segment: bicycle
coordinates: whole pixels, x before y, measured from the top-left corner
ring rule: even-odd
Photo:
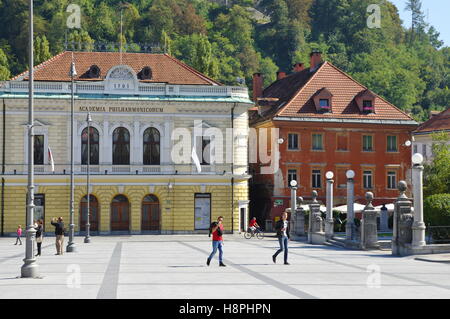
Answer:
[[[256,236],[256,238],[261,239],[265,238],[264,237],[264,232],[263,232],[258,228],[256,228],[253,232],[249,227],[246,232],[244,234],[244,238],[249,239]]]

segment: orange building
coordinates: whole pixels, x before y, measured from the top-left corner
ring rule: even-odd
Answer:
[[[325,175],[328,170],[334,172],[334,205],[341,205],[346,203],[346,171],[352,169],[355,173],[355,201],[365,204],[364,195],[368,190],[375,194],[375,205],[390,203],[398,196],[397,183],[401,180],[409,180],[411,164],[411,133],[418,125],[411,117],[359,83],[329,62],[322,62],[320,52],[312,52],[311,57],[311,67],[305,69],[302,64],[296,64],[292,74],[286,76],[285,72],[278,72],[276,81],[263,90],[261,74],[254,74],[254,100],[258,105],[250,113],[250,124],[259,134],[262,128],[279,128],[280,146],[279,170],[273,174],[261,174],[262,163],[251,164],[251,213],[260,220],[273,219],[290,205],[290,194],[289,181],[295,179],[298,183],[297,196],[301,196],[306,200],[311,199],[311,190],[317,190],[321,201],[325,203],[326,180]]]

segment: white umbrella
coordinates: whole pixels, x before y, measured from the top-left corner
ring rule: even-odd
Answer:
[[[309,212],[310,208],[309,205],[302,205],[300,206],[304,209],[302,210],[308,210]],[[322,205],[320,207],[320,211],[322,212],[326,212],[326,206]]]
[[[364,210],[365,207],[366,206],[358,203],[354,203],[354,212],[360,212]],[[348,209],[347,210],[347,205],[341,205],[343,206],[338,206],[333,208],[333,210],[343,212],[343,213],[345,212],[346,213]]]

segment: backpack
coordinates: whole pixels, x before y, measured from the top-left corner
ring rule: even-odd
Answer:
[[[211,237],[212,232],[212,228],[217,226],[219,224],[216,222],[212,222],[209,228],[209,232],[208,237]]]

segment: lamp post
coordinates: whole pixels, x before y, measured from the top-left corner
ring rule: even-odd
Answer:
[[[29,0],[29,5],[29,82],[29,108],[28,139],[28,182],[27,205],[27,218],[26,241],[26,247],[24,263],[21,268],[21,278],[37,278],[39,275],[39,268],[34,255],[34,244],[36,231],[33,224],[34,216],[34,134],[34,129],[33,131],[34,121],[33,103],[34,95],[34,83],[33,70],[34,66],[33,23],[33,0]]]
[[[71,76],[71,107],[70,130],[70,146],[71,144],[70,151],[70,155],[71,161],[70,165],[71,169],[70,180],[70,216],[69,237],[69,241],[67,245],[66,252],[76,252],[76,246],[73,240],[74,238],[74,177],[74,131],[74,84],[74,78],[77,74],[75,67],[75,64],[73,60],[73,54],[72,56],[72,61],[69,75]]]
[[[90,125],[92,121],[91,116],[89,111],[86,118],[87,124],[87,209],[86,230],[86,235],[84,239],[84,243],[89,243],[91,242],[90,237],[90,188],[89,190],[90,184]]]
[[[296,193],[297,195],[297,188],[298,184],[296,180],[292,180],[290,181],[291,191],[291,208],[290,227],[290,231],[291,233],[295,233],[295,227],[294,222],[295,224],[295,219],[297,204],[296,202],[297,198]]]
[[[351,241],[355,239],[354,236],[355,236],[354,231],[355,233],[354,214],[354,181],[355,173],[353,170],[349,170],[346,172],[347,182],[347,211],[346,234],[346,240]]]
[[[419,153],[417,153],[412,156],[413,169],[412,167],[412,182],[413,186],[414,206],[414,221],[412,227],[413,236],[412,245],[415,247],[426,246],[425,237],[425,233],[426,227],[424,222],[423,209],[423,173],[424,167],[422,166],[423,160],[423,156]]]
[[[326,238],[332,238],[333,236],[334,225],[333,218],[333,210],[332,212],[333,204],[333,185],[334,181],[333,180],[334,174],[331,170],[326,173],[327,184],[326,193],[326,217],[325,230]]]

